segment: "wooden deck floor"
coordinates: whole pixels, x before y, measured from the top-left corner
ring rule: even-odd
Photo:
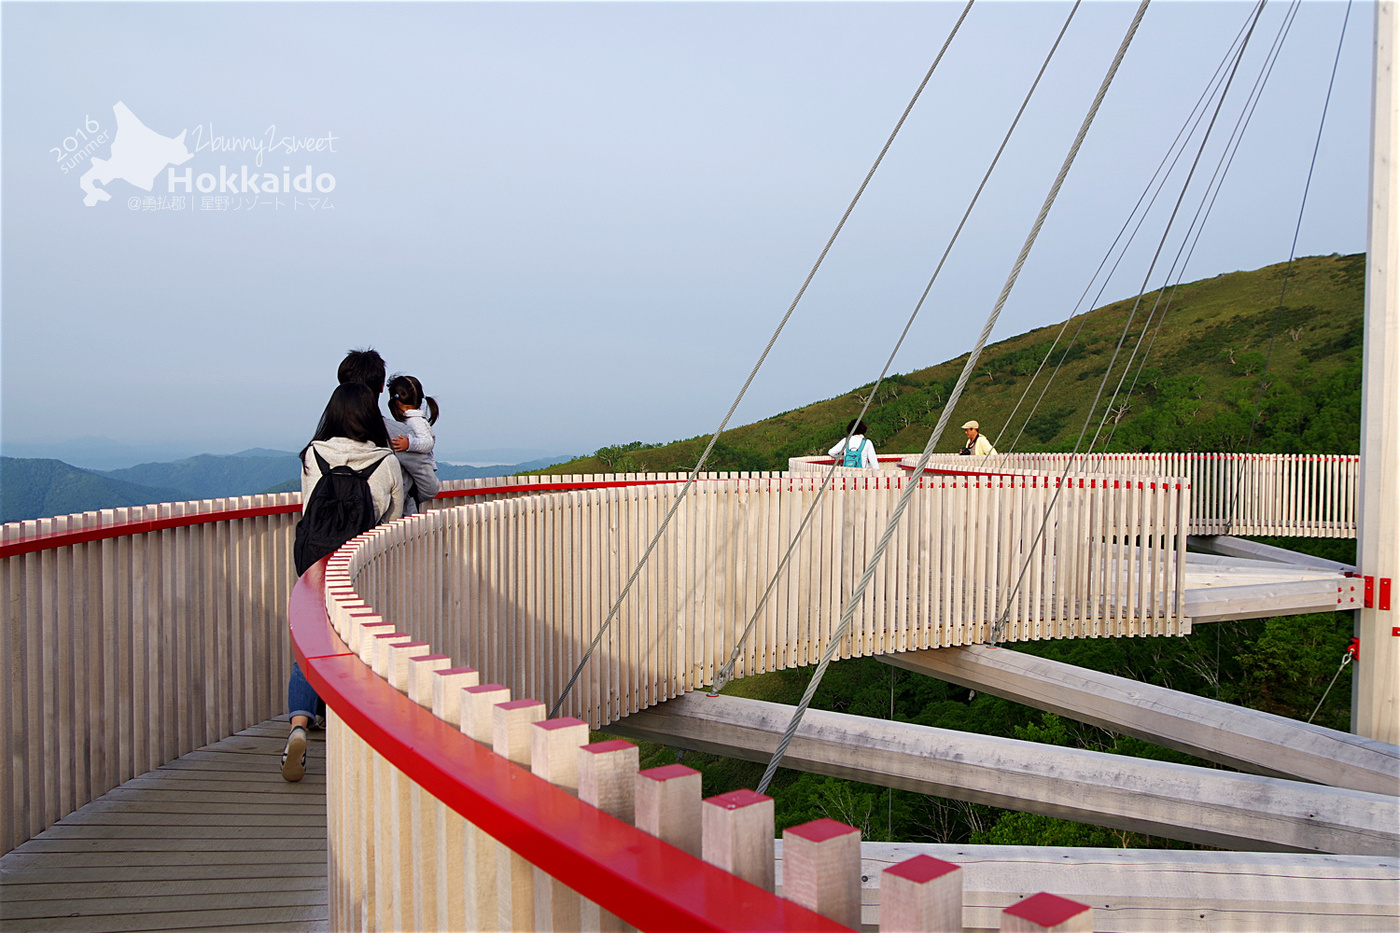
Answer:
[[[324,732],[310,732],[307,776],[293,785],[280,778],[279,762],[287,731],[285,717],[271,720],[135,778],[74,813],[0,858],[0,925],[6,933],[209,930],[328,931]]]

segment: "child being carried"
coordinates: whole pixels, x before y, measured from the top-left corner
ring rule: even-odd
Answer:
[[[396,421],[404,424],[408,435],[391,437],[390,444],[404,469],[405,479],[412,477],[408,468],[416,462],[424,464],[435,473],[437,469],[434,453],[435,435],[432,426],[439,416],[439,407],[434,398],[424,396],[422,385],[417,378],[407,375],[394,375],[387,384],[390,410]],[[421,497],[416,484],[411,484],[405,495],[404,515],[413,514],[420,511],[421,502],[433,497]]]

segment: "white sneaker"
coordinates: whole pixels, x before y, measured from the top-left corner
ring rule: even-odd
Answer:
[[[306,729],[301,726],[294,726],[291,730],[281,760],[281,775],[287,782],[296,782],[301,780],[305,773],[307,738]]]

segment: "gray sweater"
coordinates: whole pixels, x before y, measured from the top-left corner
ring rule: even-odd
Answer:
[[[404,484],[398,460],[389,449],[376,446],[370,442],[338,437],[325,441],[314,441],[305,454],[302,475],[302,501],[304,506],[322,475],[312,450],[319,452],[329,467],[347,465],[356,470],[363,469],[378,460],[383,460],[368,479],[378,519],[376,525],[398,519],[403,514]]]

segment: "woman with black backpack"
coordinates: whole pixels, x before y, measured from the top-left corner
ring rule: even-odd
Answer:
[[[312,441],[301,451],[303,516],[297,527],[293,554],[298,575],[354,537],[379,524],[400,518],[404,500],[403,479],[398,461],[389,447],[389,437],[373,391],[359,382],[338,385],[325,408]],[[325,707],[295,662],[287,692],[292,727],[281,761],[281,774],[286,781],[299,781],[304,776],[308,728],[323,723]]]

